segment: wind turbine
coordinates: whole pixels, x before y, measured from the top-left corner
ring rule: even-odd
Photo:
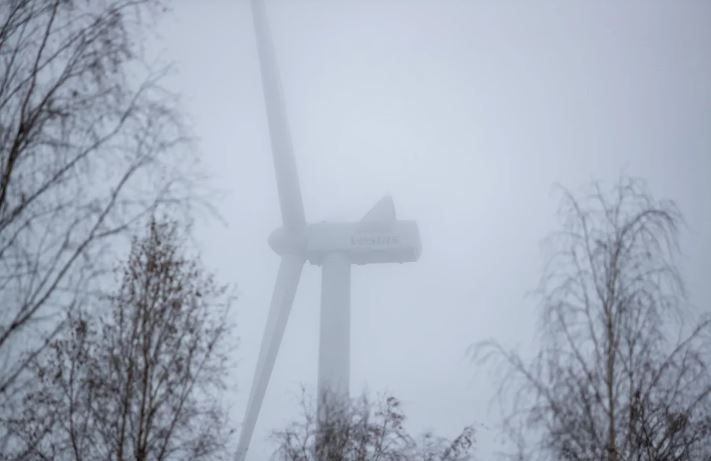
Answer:
[[[244,460],[273,368],[305,260],[322,267],[322,282],[318,374],[318,401],[329,392],[347,399],[350,373],[350,269],[352,264],[415,262],[422,251],[417,224],[413,221],[397,220],[392,199],[386,196],[377,203],[360,222],[332,223],[323,222],[310,224],[306,222],[276,61],[270,37],[263,0],[252,0],[252,9],[265,103],[283,225],[270,235],[269,244],[281,259],[241,433],[237,453],[237,461]]]

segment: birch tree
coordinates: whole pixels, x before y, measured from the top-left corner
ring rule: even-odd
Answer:
[[[500,397],[509,404],[504,425],[517,443],[517,459],[593,460],[626,461],[711,460],[711,320],[685,309],[684,289],[676,263],[681,214],[673,202],[653,199],[642,181],[625,178],[609,192],[596,185],[590,194],[577,197],[566,191],[559,210],[563,228],[548,239],[550,252],[540,290],[539,351],[532,360],[493,341],[478,346],[479,357],[499,360],[504,372]]]
[[[36,385],[23,396],[22,410],[0,420],[11,436],[0,458],[15,460],[115,460],[158,461],[227,459],[230,433],[227,415],[221,404],[231,342],[227,313],[229,298],[196,261],[185,256],[175,223],[152,221],[145,237],[134,240],[129,257],[120,270],[121,282],[117,291],[103,299],[103,305],[93,305],[71,314],[68,325],[29,366]]]
[[[163,6],[156,0],[1,0],[0,5],[0,306],[0,412],[12,413],[18,397],[28,385],[26,368],[65,325],[66,312],[78,306],[100,287],[96,279],[109,271],[117,238],[159,207],[169,204],[187,205],[189,176],[183,173],[185,129],[175,108],[174,98],[159,86],[161,74],[147,67],[142,50],[145,29]]]
[[[473,427],[467,427],[452,440],[429,433],[414,438],[405,428],[405,415],[399,400],[391,395],[372,402],[364,395],[359,398],[345,401],[341,398],[325,398],[319,407],[319,416],[307,396],[302,399],[302,417],[272,434],[272,439],[277,446],[272,458],[276,461],[472,461],[475,441]]]

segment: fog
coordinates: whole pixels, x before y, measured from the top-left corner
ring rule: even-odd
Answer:
[[[478,459],[490,459],[500,445],[495,428],[499,415],[491,402],[496,387],[489,370],[476,367],[466,355],[470,344],[489,337],[526,351],[534,342],[536,307],[535,291],[543,263],[542,240],[557,227],[558,183],[577,191],[594,179],[610,184],[623,174],[645,178],[654,196],[676,200],[684,216],[681,267],[693,308],[711,311],[711,128],[711,3],[703,1],[529,2],[442,0],[269,0],[267,8],[282,79],[307,221],[357,221],[386,193],[393,197],[398,217],[419,222],[423,254],[417,263],[353,266],[351,290],[351,392],[391,392],[402,400],[413,432],[429,429],[451,436],[472,422],[477,427]],[[160,23],[157,32],[160,59],[176,63],[167,85],[180,96],[193,128],[210,189],[221,191],[212,201],[225,222],[204,215],[195,227],[205,263],[222,282],[236,285],[239,298],[233,311],[239,338],[234,375],[227,378],[232,417],[238,424],[243,416],[279,261],[266,239],[281,223],[249,2],[245,0],[180,1]],[[300,386],[316,390],[321,269],[306,265],[248,456],[252,460],[266,459],[270,451],[268,433],[297,417]]]

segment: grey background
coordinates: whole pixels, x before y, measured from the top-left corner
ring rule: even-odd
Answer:
[[[611,182],[624,173],[646,178],[654,195],[676,200],[686,218],[680,263],[688,286],[690,303],[700,310],[711,310],[711,1],[636,1],[312,0],[272,0],[267,4],[282,74],[307,216],[311,220],[358,220],[385,192],[393,195],[399,217],[418,220],[423,240],[423,258],[416,264],[354,267],[352,282],[352,390],[390,391],[403,400],[413,432],[429,429],[451,436],[469,422],[478,425],[479,459],[490,459],[496,448],[496,408],[489,408],[494,388],[490,371],[473,367],[465,352],[470,343],[491,337],[525,351],[533,345],[536,299],[526,295],[536,288],[542,265],[541,241],[557,227],[555,182],[577,190],[595,178]],[[221,281],[236,284],[240,297],[234,309],[240,343],[228,398],[236,422],[242,419],[278,263],[265,238],[280,223],[249,4],[246,0],[181,0],[159,24],[154,45],[161,60],[174,61],[178,72],[167,81],[192,119],[205,170],[212,175],[210,186],[223,192],[215,203],[227,225],[209,219],[196,224],[205,263]],[[252,460],[266,459],[268,432],[296,417],[300,385],[315,389],[320,270],[306,266],[250,452]]]

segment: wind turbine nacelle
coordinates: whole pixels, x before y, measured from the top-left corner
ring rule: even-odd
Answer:
[[[363,223],[320,223],[307,225],[306,248],[306,257],[313,264],[320,265],[327,254],[337,253],[345,255],[352,264],[391,263],[415,262],[421,254],[421,245],[418,227],[415,221],[394,221],[385,226],[370,226]]]
[[[353,223],[324,222],[306,225],[300,229],[290,229],[283,227],[274,231],[269,238],[269,244],[275,252],[281,255],[291,254],[301,256],[318,265],[322,264],[324,257],[330,254],[340,254],[346,256],[352,264],[389,263],[402,263],[418,261],[421,252],[421,244],[418,227],[415,221],[397,220],[393,202],[389,196],[384,196],[359,222]]]

